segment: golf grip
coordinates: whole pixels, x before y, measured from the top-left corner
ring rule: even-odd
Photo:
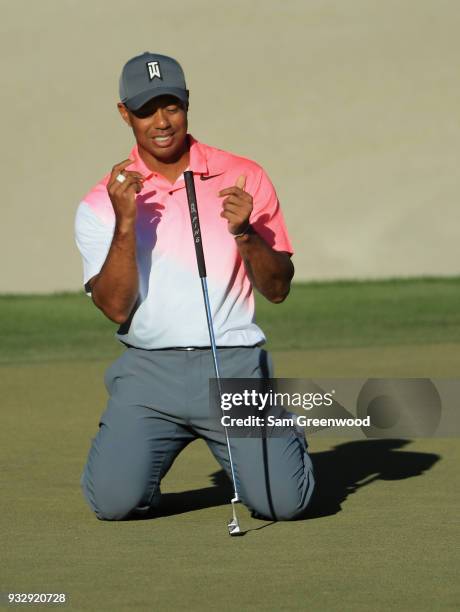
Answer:
[[[184,178],[190,215],[193,236],[195,247],[198,269],[200,278],[204,278],[207,276],[203,250],[201,233],[197,203],[193,172],[191,171],[184,171]]]

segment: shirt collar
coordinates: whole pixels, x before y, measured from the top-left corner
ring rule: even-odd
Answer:
[[[189,134],[190,150],[190,160],[189,167],[194,173],[201,174],[209,174],[208,164],[208,160],[206,154],[205,147],[190,135]]]

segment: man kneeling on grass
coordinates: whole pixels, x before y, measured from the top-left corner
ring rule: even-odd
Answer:
[[[213,361],[192,234],[183,175],[187,169],[194,173],[207,269],[210,301],[222,376],[226,378],[260,378],[272,376],[271,358],[262,347],[266,336],[254,322],[254,287],[271,302],[281,303],[288,294],[293,273],[292,250],[275,190],[263,169],[254,162],[197,141],[188,132],[187,116],[189,96],[181,66],[172,58],[146,52],[128,61],[121,74],[119,113],[132,130],[136,143],[128,158],[115,166],[83,199],[76,215],[76,240],[83,259],[85,289],[99,309],[119,326],[116,336],[127,348],[107,371],[105,381],[110,397],[88,455],[81,482],[85,497],[98,519],[119,520],[156,508],[160,495],[160,483],[177,456],[191,441],[202,437],[223,469],[232,475],[223,424],[209,412],[209,379],[214,377]],[[308,505],[315,483],[305,437],[293,428],[281,437],[231,437],[230,442],[234,464],[235,485],[242,501],[255,514],[275,521],[297,518]]]

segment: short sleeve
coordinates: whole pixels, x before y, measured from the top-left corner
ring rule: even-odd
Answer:
[[[82,257],[83,265],[83,281],[87,295],[92,295],[87,289],[86,284],[91,278],[99,273],[105,261],[113,238],[114,228],[101,221],[101,220],[87,203],[81,202],[77,210],[75,221],[75,241]]]
[[[293,254],[293,249],[288,234],[284,218],[275,189],[265,171],[261,168],[260,180],[253,194],[253,211],[250,218],[251,224],[257,233],[276,251],[283,251]]]

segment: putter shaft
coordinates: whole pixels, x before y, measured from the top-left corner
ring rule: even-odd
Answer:
[[[209,335],[219,395],[221,397],[222,393],[216,343],[215,338],[207,284],[207,278],[199,219],[193,172],[191,171],[184,171],[184,177],[193,235],[199,275],[200,277],[204,301]],[[227,427],[223,426],[224,428],[234,492],[234,497],[231,501],[232,505],[233,518],[228,525],[230,535],[236,535],[241,534],[235,507],[235,504],[240,501],[237,489],[233,459]]]

